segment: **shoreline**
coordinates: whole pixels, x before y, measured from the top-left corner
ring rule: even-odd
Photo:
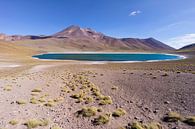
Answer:
[[[187,59],[187,56],[182,55],[178,54],[161,53],[143,53],[139,52],[136,53],[132,52],[134,53],[128,52],[48,52],[46,53],[42,53],[34,55],[33,54],[32,58],[40,61],[62,61],[67,62],[65,61],[69,62],[69,61],[81,63],[86,64],[86,63],[89,64],[99,64],[116,63],[136,63],[153,62],[158,62],[169,61],[182,60]],[[155,60],[139,61],[95,61],[79,60],[66,60],[60,59],[62,60],[58,59],[41,59],[37,57],[33,57],[34,56],[44,55],[45,54],[154,54],[171,55],[176,56],[179,58],[177,59],[171,59]]]

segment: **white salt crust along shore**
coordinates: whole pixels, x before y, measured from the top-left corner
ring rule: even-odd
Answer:
[[[95,53],[100,54],[121,54],[119,53],[124,54],[157,54],[172,55],[180,57],[181,58],[176,59],[172,59],[158,60],[142,61],[88,61],[72,60],[65,60],[49,59],[40,59],[35,57],[31,57],[38,60],[47,61],[64,61],[73,63],[88,64],[99,64],[114,63],[129,63],[144,62],[153,62],[168,61],[172,61],[177,60],[186,59],[187,57],[183,55],[174,54],[164,53],[156,53],[138,52],[140,53],[136,52],[48,52],[46,53],[37,54],[37,55],[50,54],[97,54]]]
[[[20,67],[22,65],[16,64],[3,63],[1,63],[0,61],[0,68],[11,68]]]

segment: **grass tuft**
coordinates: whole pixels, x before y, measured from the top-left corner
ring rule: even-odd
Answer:
[[[123,109],[121,108],[117,108],[119,109],[116,109],[116,111],[114,111],[112,115],[115,117],[120,117],[125,115],[126,113],[127,112]]]
[[[92,106],[93,107],[83,107],[81,110],[77,111],[78,116],[88,117],[95,116],[97,112],[97,108]]]
[[[12,90],[12,86],[8,85],[9,86],[5,86],[3,90],[6,91],[11,91]]]
[[[14,120],[9,121],[9,124],[13,125],[17,125],[19,122],[17,120],[13,119]]]
[[[50,99],[51,100],[47,100],[49,101],[43,105],[47,107],[51,107],[55,106],[55,104],[54,100]]]
[[[38,127],[39,126],[47,126],[49,123],[49,121],[45,119],[39,120],[41,119],[31,119],[29,120],[25,123],[23,124],[26,125],[29,129]]]
[[[26,104],[26,101],[24,100],[18,100],[15,102],[19,105],[23,105]]]
[[[112,104],[112,100],[110,96],[104,96],[99,99],[101,99],[99,103],[99,105],[103,105]]]
[[[84,98],[85,102],[85,104],[88,104],[93,102],[94,101],[93,97],[89,96],[88,96]]]
[[[41,97],[37,100],[42,103],[46,102],[46,99],[43,97]]]
[[[79,93],[71,95],[70,97],[74,98],[75,99],[83,98],[85,95],[84,91],[80,91]]]
[[[43,91],[39,88],[35,88],[37,89],[34,89],[30,92],[41,92]]]
[[[182,116],[178,113],[176,112],[170,112],[164,117],[164,121],[167,122],[176,122],[182,120]]]
[[[64,100],[64,98],[63,97],[60,97],[56,98],[52,101],[56,102],[60,102]]]
[[[195,126],[195,116],[190,116],[186,118],[185,117],[184,123],[189,124],[187,125]]]
[[[138,122],[133,122],[131,128],[132,129],[144,129],[142,126],[142,124]]]
[[[112,88],[110,89],[114,90],[118,90],[118,87],[116,86],[112,86]]]
[[[101,125],[106,124],[110,121],[110,117],[111,115],[107,113],[108,114],[101,115],[93,120],[93,124],[96,125]]]
[[[33,96],[37,96],[41,93],[37,92],[32,92],[31,95]]]
[[[33,104],[38,104],[40,102],[38,100],[33,97],[30,99],[30,103]]]
[[[165,74],[161,75],[164,77],[169,76],[166,72]]]

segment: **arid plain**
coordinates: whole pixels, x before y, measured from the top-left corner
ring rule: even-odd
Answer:
[[[186,59],[174,61],[152,62],[122,63],[104,63],[106,64],[77,61],[57,61],[41,60],[32,58],[32,55],[49,52],[78,51],[80,50],[70,48],[66,49],[62,48],[61,49],[50,46],[46,48],[31,45],[29,46],[23,45],[27,42],[32,42],[27,40],[25,43],[20,41],[12,42],[0,41],[0,118],[0,129],[25,129],[29,128],[46,129],[121,129],[140,129],[194,129],[195,101],[195,53],[193,50],[187,51],[169,51],[169,53],[174,53],[183,55],[187,57]],[[115,51],[119,52],[120,50],[115,50],[111,49],[105,51]],[[121,50],[130,52],[130,50]],[[80,51],[88,51],[81,49]]]

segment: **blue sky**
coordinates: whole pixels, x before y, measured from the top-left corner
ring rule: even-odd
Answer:
[[[142,38],[153,37],[170,45],[174,47],[178,48],[191,43],[195,42],[195,0],[0,0],[0,32],[8,34],[21,34],[25,35],[32,34],[36,35],[43,34],[47,35],[52,34],[61,30],[65,28],[70,25],[78,25],[82,27],[88,27],[108,35],[118,37],[133,37]]]

